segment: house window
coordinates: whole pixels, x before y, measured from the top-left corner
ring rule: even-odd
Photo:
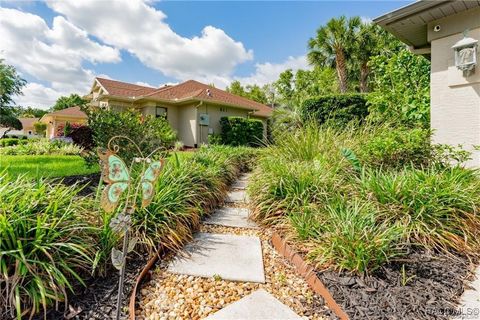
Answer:
[[[165,119],[167,119],[167,108],[163,107],[156,107],[156,118],[161,118],[161,117]]]
[[[32,135],[32,131],[28,131],[28,135]]]
[[[227,108],[225,107],[220,107],[220,112],[227,112]]]

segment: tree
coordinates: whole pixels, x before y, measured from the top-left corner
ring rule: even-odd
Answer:
[[[28,107],[16,106],[18,107],[14,107],[14,112],[18,117],[29,118],[40,118],[48,112],[49,111],[32,107]]]
[[[236,80],[231,83],[229,87],[227,85],[226,91],[230,93],[250,99],[260,103],[265,104],[268,102],[267,95],[263,88],[262,88],[256,84],[252,85],[248,85],[244,88],[238,80]]]
[[[389,54],[400,51],[405,46],[391,34],[375,24],[371,23],[362,23],[359,28],[355,38],[354,47],[352,51],[352,65],[356,72],[358,72],[359,90],[361,92],[368,92],[369,90],[368,77],[369,79],[370,69],[368,63],[373,56]]]
[[[348,89],[348,83],[347,60],[351,54],[354,45],[355,35],[361,23],[361,19],[358,17],[347,18],[344,16],[337,18],[332,18],[326,25],[319,28],[315,37],[310,39],[308,45],[310,51],[307,56],[310,63],[315,66],[324,67],[335,67],[339,83],[340,92],[345,93]]]
[[[85,100],[79,96],[80,95],[73,93],[75,94],[71,94],[68,96],[62,96],[58,98],[55,104],[51,109],[53,110],[51,111],[57,111],[65,109],[71,107],[78,106],[82,107],[86,105],[87,104],[87,100]]]
[[[288,69],[279,74],[279,79],[273,84],[278,93],[281,97],[284,103],[284,104],[288,104],[288,101],[292,99],[294,92],[294,75],[292,69]]]
[[[3,132],[2,138],[10,131],[14,129],[18,130],[22,129],[22,125],[15,115],[13,107],[14,104],[13,97],[22,94],[22,89],[27,82],[17,74],[16,69],[12,66],[5,64],[3,59],[0,59],[0,127],[5,127],[8,129]]]

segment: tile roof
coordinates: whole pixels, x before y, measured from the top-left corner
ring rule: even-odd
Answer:
[[[40,118],[35,118],[21,117],[17,119],[22,123],[22,127],[25,129],[27,127],[33,127],[33,124],[39,121]]]
[[[131,97],[138,97],[155,91],[159,89],[129,83],[108,79],[101,78],[97,77],[96,79],[101,85],[108,93],[109,95]]]
[[[45,115],[46,116],[67,116],[83,118],[87,118],[87,116],[84,112],[80,110],[80,107],[76,106],[75,107],[71,107],[61,110],[52,112]]]
[[[253,114],[260,116],[267,117],[271,115],[273,109],[268,106],[249,99],[232,94],[220,89],[199,82],[194,80],[189,80],[180,84],[171,86],[167,86],[156,89],[107,79],[97,78],[101,85],[107,90],[110,95],[129,97],[133,97],[141,99],[155,98],[174,101],[181,100],[186,100],[190,99],[194,100],[211,101],[217,103],[231,105],[253,110],[258,110]]]

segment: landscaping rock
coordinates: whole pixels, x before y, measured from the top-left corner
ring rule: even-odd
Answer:
[[[227,196],[226,201],[228,203],[246,202],[248,199],[245,190],[240,190],[236,191],[230,191]]]

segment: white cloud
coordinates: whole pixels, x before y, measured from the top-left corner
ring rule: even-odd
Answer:
[[[26,85],[23,89],[23,95],[18,96],[16,100],[16,104],[23,106],[32,106],[40,108],[45,110],[52,106],[54,101],[61,95],[69,94],[65,92],[60,92],[53,89],[38,83],[32,82]]]
[[[299,69],[311,69],[307,61],[306,56],[301,56],[295,57],[289,56],[287,60],[281,63],[260,63],[256,64],[255,68],[255,72],[251,75],[246,77],[237,77],[233,80],[238,80],[244,84],[256,84],[261,86],[272,82],[277,80],[281,72],[291,68],[295,72]]]
[[[38,104],[32,98],[41,98],[39,105],[46,103],[44,99],[48,97],[53,99],[50,104],[57,99],[52,92],[65,93],[77,92],[82,93],[89,89],[94,74],[92,70],[87,69],[82,66],[83,61],[89,61],[93,63],[102,62],[120,62],[120,54],[117,49],[103,45],[91,40],[86,32],[73,25],[62,17],[58,16],[54,18],[51,29],[41,17],[14,9],[0,8],[0,57],[5,58],[7,63],[16,66],[21,73],[29,75],[39,80],[50,84],[50,91],[46,92],[42,98],[38,94],[42,85],[34,83],[27,87],[24,93],[24,97],[18,99],[17,103],[28,101],[34,106]]]
[[[140,0],[101,1],[89,0],[82,1],[49,1],[47,5],[55,11],[63,15],[71,22],[95,36],[105,43],[128,51],[139,59],[144,65],[160,71],[167,76],[173,77],[179,80],[185,80],[191,78],[218,77],[225,77],[231,75],[237,65],[253,58],[253,51],[245,49],[242,43],[234,40],[222,30],[208,25],[202,30],[200,35],[190,38],[183,37],[175,33],[165,21],[167,15]]]

